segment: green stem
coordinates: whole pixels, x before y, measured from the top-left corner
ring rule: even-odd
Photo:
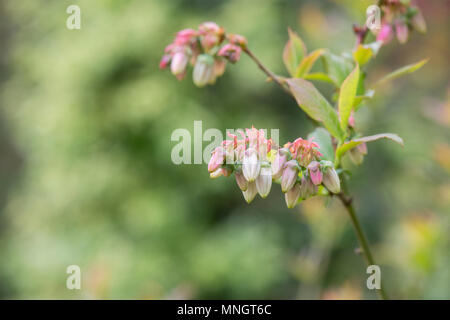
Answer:
[[[372,265],[376,265],[369,247],[368,242],[356,215],[355,210],[352,203],[352,199],[341,192],[338,196],[344,206],[349,214],[355,232],[362,252],[365,260],[368,266]],[[388,298],[386,294],[382,285],[381,285],[380,289],[377,289],[377,292],[380,298],[380,299],[387,300]]]
[[[292,96],[293,96],[291,92],[288,87],[286,87],[285,83],[281,81],[279,77],[262,64],[262,62],[247,48],[245,48],[244,51],[257,65],[259,68],[261,70],[271,79],[276,83],[287,93]]]

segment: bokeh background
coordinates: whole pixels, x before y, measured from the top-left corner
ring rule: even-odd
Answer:
[[[338,201],[312,198],[291,211],[286,208],[280,188],[276,185],[266,201],[259,198],[247,206],[233,179],[210,180],[206,164],[174,166],[169,155],[175,143],[170,140],[173,129],[186,128],[193,134],[193,121],[203,120],[203,130],[250,127],[280,128],[280,142],[307,135],[313,129],[295,102],[265,78],[247,56],[228,70],[215,86],[197,89],[189,77],[179,83],[169,72],[158,70],[159,58],[177,30],[196,26],[204,21],[216,21],[232,32],[246,35],[253,52],[275,72],[286,75],[281,58],[288,25],[300,34],[310,50],[326,46],[337,54],[354,46],[351,23],[364,23],[366,7],[374,1],[332,0],[291,1],[227,0],[99,0],[2,0],[0,10],[0,298],[25,299],[161,299],[172,298],[375,299],[377,294],[367,289],[364,260],[355,253],[357,243],[348,217]],[[430,61],[423,69],[379,89],[375,99],[357,114],[357,124],[363,133],[395,132],[405,139],[404,149],[387,141],[371,143],[363,165],[355,168],[350,185],[358,214],[382,271],[382,278],[391,297],[402,299],[450,299],[450,180],[449,1],[418,1],[428,23],[428,35],[413,35],[406,46],[394,42],[383,49],[369,70],[374,80],[396,68],[429,57]],[[73,3],[81,7],[82,29],[73,31],[66,29],[66,8]],[[82,290],[66,289],[67,265],[79,265],[82,273]],[[326,84],[319,89],[331,92]]]

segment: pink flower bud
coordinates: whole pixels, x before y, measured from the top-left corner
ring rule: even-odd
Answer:
[[[386,44],[391,41],[393,32],[392,31],[392,26],[389,24],[387,23],[383,25],[380,31],[377,36],[376,40],[379,41],[384,42],[382,43]]]
[[[242,172],[235,172],[235,175],[236,181],[239,187],[242,191],[246,191],[248,187],[248,182],[243,175]]]
[[[295,207],[300,197],[300,184],[296,183],[289,191],[285,193],[285,200],[288,208],[290,209]]]
[[[193,81],[196,86],[201,87],[205,86],[205,85],[213,83],[215,81],[214,68],[214,60],[212,56],[205,54],[203,54],[198,56],[193,72]]]
[[[311,179],[314,185],[320,185],[322,182],[322,173],[320,169],[320,165],[319,162],[315,161],[312,161],[308,166],[309,171]]]
[[[174,43],[177,45],[183,46],[189,44],[193,38],[197,36],[197,31],[192,29],[185,29],[180,31],[179,31],[176,36]]]
[[[252,148],[249,149],[244,152],[244,157],[242,167],[243,174],[246,179],[250,182],[253,182],[258,177],[261,168],[260,163],[258,159],[256,150]]]
[[[159,67],[161,69],[165,69],[168,65],[171,60],[171,56],[166,54],[165,56],[164,54],[160,62]]]
[[[228,41],[232,44],[238,45],[242,48],[246,48],[247,44],[247,39],[243,36],[236,34],[228,34],[227,37]]]
[[[183,51],[178,51],[173,55],[171,63],[171,71],[173,75],[178,75],[184,73],[186,69],[189,59],[188,55]]]
[[[285,193],[291,189],[294,185],[297,179],[298,175],[298,169],[297,164],[295,160],[290,160],[285,164],[285,168],[282,175],[281,186],[282,192]]]
[[[219,50],[218,55],[225,58],[232,63],[233,63],[237,62],[240,58],[242,47],[232,44],[229,43],[225,45]]]
[[[283,150],[279,150],[276,155],[275,158],[272,163],[271,167],[272,171],[272,175],[277,179],[280,177],[283,171],[284,166],[287,161],[287,155],[285,151]]]
[[[247,203],[251,203],[255,197],[257,193],[257,190],[255,182],[250,182],[249,181],[247,190],[242,192]]]
[[[256,184],[257,190],[260,195],[262,198],[266,198],[270,191],[272,184],[272,178],[271,169],[268,167],[262,167],[259,175],[256,179]]]
[[[323,181],[322,181],[325,187],[331,192],[336,194],[340,192],[340,182],[339,177],[335,169],[331,167],[330,167],[328,168],[327,168],[323,177]]]
[[[349,127],[354,127],[355,125],[354,111],[352,111],[350,116],[348,120],[348,123]]]
[[[217,170],[224,162],[225,158],[225,153],[222,147],[217,147],[213,152],[210,160],[208,166],[208,170],[209,172],[213,172]]]
[[[407,42],[409,33],[408,27],[405,21],[401,19],[400,19],[395,22],[395,27],[397,39],[401,44],[403,44]]]

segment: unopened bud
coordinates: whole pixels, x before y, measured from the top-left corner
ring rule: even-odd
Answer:
[[[276,180],[277,179],[282,176],[282,174],[284,166],[287,161],[287,155],[283,150],[279,150],[276,155],[271,165],[272,174]]]
[[[258,158],[256,150],[252,148],[246,150],[244,156],[242,167],[242,171],[245,178],[250,182],[254,181],[258,176],[260,172],[261,167]]]
[[[383,25],[380,31],[377,36],[376,40],[381,42],[385,44],[391,41],[393,33],[392,28],[392,26],[388,23],[387,23]]]
[[[224,163],[225,157],[225,153],[222,147],[217,147],[213,152],[210,160],[208,166],[208,171],[211,172],[215,171]]]
[[[411,19],[411,24],[415,30],[416,30],[420,33],[425,34],[427,30],[427,28],[425,20],[420,10],[421,9],[416,8],[417,10],[417,11]]]
[[[335,194],[340,192],[340,182],[339,177],[335,169],[331,167],[330,167],[328,168],[327,168],[325,173],[323,177],[323,181],[322,181],[324,185],[330,192],[335,193]]]
[[[233,63],[237,62],[240,58],[242,48],[239,46],[230,43],[225,45],[219,50],[218,55],[225,58],[232,63]]]
[[[359,165],[363,162],[364,158],[364,154],[365,156],[367,153],[367,147],[365,143],[363,143],[352,149],[348,152],[350,160],[354,163],[354,164]]]
[[[173,75],[178,75],[184,73],[186,69],[189,59],[188,55],[184,52],[183,51],[179,51],[174,54],[172,58],[171,65],[171,71]]]
[[[320,169],[320,165],[319,162],[315,161],[312,161],[308,166],[309,171],[312,183],[316,185],[320,185],[322,181],[322,177],[323,177],[322,173]]]
[[[298,175],[298,169],[297,164],[295,160],[290,160],[285,164],[285,168],[282,175],[281,186],[282,192],[285,193],[289,191],[294,185],[297,179]]]
[[[203,54],[198,56],[193,72],[193,81],[196,86],[202,87],[215,81],[214,68],[214,60],[212,56],[205,54]]]
[[[290,209],[295,207],[300,197],[300,184],[298,183],[296,183],[289,191],[285,193],[285,200],[288,208]]]
[[[247,203],[251,203],[255,197],[257,193],[257,190],[255,182],[250,182],[249,181],[247,190],[242,192]]]
[[[248,187],[248,182],[243,175],[242,172],[235,172],[235,175],[236,181],[239,187],[242,191],[246,191]]]
[[[315,186],[311,180],[312,179],[306,178],[308,177],[303,176],[301,181],[300,190],[300,196],[304,199],[306,199],[316,194],[317,192],[317,186]]]
[[[271,168],[267,167],[262,167],[259,175],[256,179],[256,184],[257,190],[260,195],[262,198],[266,198],[270,191],[272,184],[272,179]]]
[[[408,27],[406,23],[403,19],[400,19],[395,22],[395,26],[397,39],[399,42],[399,43],[403,44],[407,42],[409,33]]]

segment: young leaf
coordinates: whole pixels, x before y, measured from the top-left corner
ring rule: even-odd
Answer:
[[[360,44],[357,48],[353,53],[353,56],[356,62],[361,66],[365,65],[373,56],[373,52],[371,48]]]
[[[384,138],[389,139],[401,145],[402,146],[404,146],[403,140],[398,135],[390,133],[384,133],[380,134],[363,137],[346,142],[337,148],[336,153],[336,159],[339,161],[343,154],[349,150],[354,148],[360,144],[362,143],[374,141]]]
[[[338,84],[339,88],[342,82],[343,82],[353,69],[353,65],[352,60],[345,58],[347,57],[336,55],[328,52],[323,55],[325,63],[326,72],[333,81]]]
[[[335,137],[339,140],[342,141],[344,137],[344,133],[339,124],[339,120],[336,112],[330,104],[314,86],[313,84],[303,79],[297,78],[292,78],[286,80],[292,93],[300,107],[312,118],[317,121],[323,122],[326,129]]]
[[[429,59],[426,59],[422,60],[417,63],[405,66],[394,71],[394,72],[390,73],[378,81],[375,85],[379,85],[391,80],[395,79],[406,74],[412,73],[413,72],[419,69],[428,62]]]
[[[330,134],[323,128],[318,128],[308,135],[308,139],[312,138],[314,142],[316,142],[319,146],[319,150],[322,154],[321,160],[327,160],[333,162],[334,162],[334,151]]]
[[[300,63],[303,59],[306,54],[306,47],[301,38],[294,32],[288,27],[289,39],[284,48],[283,55],[283,61],[288,71],[291,76],[295,76],[298,67]]]
[[[302,60],[296,71],[296,73],[295,77],[303,78],[305,75],[309,73],[317,59],[325,52],[325,49],[318,49],[312,52]]]
[[[324,73],[319,72],[317,73],[311,73],[304,76],[303,78],[309,80],[316,80],[330,83],[336,86],[338,86],[338,84],[326,74]]]
[[[340,121],[341,128],[345,131],[348,125],[348,120],[351,114],[353,107],[357,90],[360,70],[357,64],[355,68],[343,82],[340,90],[338,106]]]

